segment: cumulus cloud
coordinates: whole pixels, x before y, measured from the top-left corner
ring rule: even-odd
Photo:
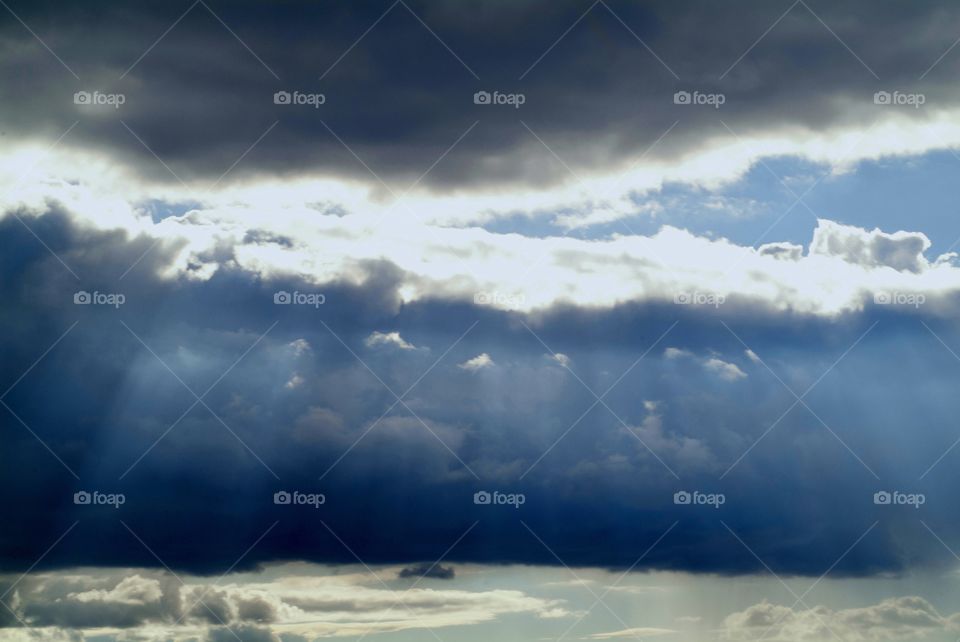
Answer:
[[[715,357],[710,357],[705,360],[703,364],[705,369],[715,374],[724,381],[735,381],[748,377],[736,364],[724,361]]]
[[[690,359],[696,361],[708,372],[715,375],[723,381],[733,382],[747,377],[747,374],[740,369],[736,364],[725,361],[715,356],[700,357],[687,350],[672,347],[668,347],[664,352],[664,357],[669,360],[686,359]],[[748,350],[748,357],[753,353]]]
[[[923,254],[931,245],[930,239],[924,233],[899,231],[892,233],[887,233],[877,229],[871,231],[818,218],[818,225],[814,232],[810,248],[811,254],[840,258],[846,262],[868,268],[887,267],[900,271],[918,273],[930,267],[930,263]]]
[[[551,359],[560,365],[564,367],[569,367],[571,360],[569,356],[562,353],[556,353],[551,355]]]
[[[125,577],[122,570],[96,576],[79,573],[48,573],[22,577],[15,599],[6,598],[5,602],[32,630],[43,631],[46,639],[56,639],[62,633],[76,636],[78,632],[108,634],[119,639],[136,631],[171,639],[246,640],[289,640],[288,635],[341,637],[426,628],[434,629],[490,621],[509,614],[526,614],[549,618],[566,614],[561,601],[536,598],[515,590],[414,589],[394,591],[373,581],[367,573],[331,573],[316,566],[308,576],[300,573],[283,574],[282,570],[268,581],[257,575],[232,575],[218,587],[214,578],[183,577],[185,585],[169,575],[143,569]],[[453,580],[453,568],[439,566],[428,577]],[[1,639],[14,639],[19,622],[13,622],[0,629]],[[400,577],[422,577],[427,568],[411,567],[400,570]],[[169,592],[175,599],[160,599]]]
[[[402,338],[397,331],[386,333],[375,331],[365,339],[365,346],[370,347],[387,346],[397,348],[403,350],[414,350],[416,347]]]
[[[917,639],[936,633],[954,633],[960,629],[960,613],[944,617],[925,599],[913,596],[886,599],[879,603],[865,607],[834,610],[825,606],[796,609],[764,601],[745,610],[727,616],[723,623],[722,639],[740,641],[765,639],[774,642],[811,642],[836,637],[840,639],[870,642]]]
[[[138,574],[111,580],[77,577],[53,578],[40,582],[27,582],[17,588],[15,604],[19,617],[25,621],[43,627],[48,626],[70,628],[95,628],[99,627],[128,628],[139,626],[161,619],[167,608],[177,603],[175,599],[165,599],[165,594],[177,590],[161,579]]]
[[[492,367],[494,363],[493,359],[486,353],[482,353],[460,364],[459,367],[465,370],[474,372],[483,369]]]
[[[303,278],[305,287],[317,290],[330,283],[362,283],[370,278],[371,265],[390,266],[400,283],[395,294],[398,304],[434,298],[470,302],[479,291],[512,293],[491,299],[490,307],[530,312],[573,301],[578,305],[612,307],[628,301],[675,302],[682,293],[693,303],[727,301],[736,296],[776,310],[834,316],[862,309],[871,293],[895,291],[923,294],[930,303],[945,301],[960,288],[960,270],[949,256],[926,258],[929,241],[922,233],[869,231],[821,219],[812,237],[809,251],[771,251],[772,244],[758,250],[723,239],[697,234],[666,224],[651,234],[614,235],[591,240],[549,235],[542,237],[498,233],[484,228],[441,225],[426,220],[404,221],[386,215],[392,206],[361,195],[352,195],[324,182],[301,183],[292,188],[276,183],[253,183],[211,196],[184,216],[171,216],[155,222],[137,212],[136,203],[152,194],[129,194],[101,176],[111,172],[109,166],[76,180],[68,180],[77,164],[51,162],[55,170],[49,181],[30,185],[29,189],[5,192],[0,201],[35,229],[50,212],[49,202],[65,203],[71,216],[82,225],[143,236],[144,247],[140,252],[169,248],[174,258],[161,268],[167,278],[209,279],[225,268],[240,269],[265,279]],[[351,214],[341,217],[317,217],[309,205],[315,190],[332,190],[351,203]],[[373,345],[409,349],[410,343],[397,332],[377,329],[370,332]],[[301,241],[295,245],[279,245],[264,239],[294,235]],[[459,210],[463,202],[436,205],[442,211]],[[531,256],[538,257],[537,270],[529,270]],[[12,157],[6,159],[13,167],[25,161]],[[136,253],[120,273],[137,261]]]
[[[654,452],[668,455],[671,461],[686,468],[701,468],[708,467],[714,460],[707,444],[702,440],[681,434],[673,434],[667,430],[662,413],[658,412],[655,405],[646,405],[648,414],[638,426],[631,428],[640,440],[643,448],[649,448]]]
[[[792,261],[797,261],[801,259],[803,255],[803,246],[797,244],[786,242],[775,242],[761,245],[757,249],[757,253],[764,256],[769,256],[778,259]]]

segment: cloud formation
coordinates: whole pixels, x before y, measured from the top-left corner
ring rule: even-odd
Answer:
[[[517,590],[466,590],[454,587],[441,590],[380,583],[379,575],[360,572],[331,574],[326,568],[303,565],[268,569],[268,576],[234,575],[228,580],[177,575],[145,569],[121,569],[88,574],[81,572],[34,574],[4,583],[12,592],[3,599],[12,617],[0,627],[0,639],[18,639],[25,627],[47,639],[66,639],[78,633],[118,636],[144,634],[178,640],[197,639],[212,642],[228,639],[265,640],[313,639],[320,637],[342,637],[417,629],[438,629],[479,623],[518,613],[553,619],[567,614],[560,601],[532,597]],[[392,571],[405,579],[406,568]],[[443,571],[430,576],[451,579]],[[452,568],[436,567],[452,574]]]
[[[722,632],[723,639],[741,641],[765,639],[775,642],[804,642],[832,638],[870,642],[919,639],[935,633],[956,632],[960,626],[960,613],[943,617],[925,598],[913,596],[886,599],[876,604],[864,607],[834,610],[824,606],[809,608],[795,608],[763,602],[740,612],[732,614],[725,619]]]

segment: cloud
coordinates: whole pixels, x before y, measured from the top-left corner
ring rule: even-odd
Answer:
[[[674,619],[676,622],[682,624],[696,624],[702,621],[702,616],[680,616]]]
[[[590,634],[586,639],[595,639],[599,640],[627,638],[630,639],[641,639],[645,637],[655,637],[677,633],[677,631],[670,629],[651,627],[635,627],[616,631]]]
[[[736,297],[777,310],[832,317],[861,310],[877,292],[922,294],[934,309],[943,309],[960,287],[960,269],[949,256],[925,258],[926,237],[919,233],[870,231],[821,220],[811,239],[811,251],[776,254],[666,225],[650,235],[612,235],[599,239],[504,234],[481,228],[403,221],[384,216],[392,206],[358,197],[352,214],[342,217],[318,217],[308,205],[316,190],[336,189],[325,183],[302,184],[296,189],[276,184],[254,183],[215,195],[183,217],[168,217],[155,224],[137,210],[138,197],[103,179],[108,167],[81,180],[71,179],[74,164],[66,163],[50,180],[23,190],[10,189],[6,205],[34,228],[53,210],[65,212],[80,225],[117,233],[121,229],[141,240],[144,247],[119,269],[122,274],[148,249],[169,248],[172,257],[161,267],[166,278],[210,279],[222,269],[237,269],[278,283],[278,291],[290,291],[296,278],[307,291],[319,295],[328,283],[361,283],[370,278],[371,265],[391,270],[400,284],[392,294],[394,305],[434,299],[472,302],[479,292],[507,292],[511,295],[494,297],[490,308],[504,307],[526,313],[566,304],[612,308],[626,302],[680,302],[717,307]],[[412,346],[397,331],[370,330],[374,345]],[[255,230],[257,239],[294,235],[300,242],[291,246],[248,240]],[[528,270],[530,256],[542,257],[536,270]],[[69,204],[69,209],[48,207],[51,202]],[[50,256],[51,267],[65,268]]]
[[[281,642],[281,637],[269,630],[264,628],[247,625],[236,626],[238,627],[225,628],[214,628],[209,631],[207,640],[210,642],[228,642],[232,640],[239,642]]]
[[[775,242],[761,245],[757,249],[757,253],[764,256],[769,256],[778,259],[790,261],[797,261],[801,259],[803,255],[803,246],[797,244],[786,242]]]
[[[486,353],[482,353],[458,365],[462,369],[474,372],[483,369],[489,368],[495,365],[491,357]]]
[[[54,578],[47,582],[32,586],[28,583],[18,588],[16,594],[17,611],[21,619],[39,626],[51,626],[69,628],[96,628],[100,627],[133,628],[160,619],[168,605],[177,603],[164,595],[176,589],[156,578],[135,574],[114,580],[113,585],[90,578],[86,581],[82,578],[65,578],[59,582]]]
[[[894,233],[885,233],[878,229],[869,231],[823,219],[818,219],[818,225],[814,232],[810,248],[811,254],[843,258],[845,262],[860,265],[868,268],[887,267],[900,271],[918,273],[930,268],[930,264],[924,256],[924,252],[931,247],[931,240],[923,233],[899,231]]]
[[[555,362],[564,367],[569,367],[571,363],[570,357],[562,353],[556,353],[550,356]]]
[[[841,639],[860,640],[865,642],[916,639],[935,633],[955,633],[960,627],[960,614],[942,616],[927,600],[914,596],[885,599],[879,603],[866,607],[835,610],[824,606],[818,606],[808,609],[796,609],[764,602],[728,616],[723,622],[722,637],[727,640],[769,640],[773,642],[799,642],[819,640],[835,636]]]
[[[440,564],[420,564],[420,565],[405,567],[398,572],[398,577],[403,578],[425,578],[449,580],[455,578],[455,569],[451,566],[444,566]]]
[[[699,363],[706,371],[715,375],[722,380],[731,382],[746,378],[747,374],[740,369],[736,364],[722,360],[714,356],[708,357],[699,357],[687,350],[669,347],[664,352],[664,357],[669,360],[686,359],[690,359]],[[752,354],[748,349],[748,357]]]
[[[691,508],[671,504],[678,475],[689,488],[709,492],[726,469],[724,519],[777,573],[818,574],[836,560],[836,541],[854,541],[877,519],[881,523],[833,573],[856,576],[940,566],[948,556],[906,525],[911,516],[874,506],[872,474],[891,479],[908,467],[919,477],[955,439],[946,420],[927,423],[928,439],[917,441],[901,430],[920,416],[952,416],[945,389],[960,384],[954,359],[918,320],[951,345],[957,345],[950,298],[915,309],[865,304],[834,315],[776,307],[748,297],[732,297],[719,306],[680,305],[642,291],[605,307],[570,299],[526,312],[477,304],[454,285],[405,301],[403,292],[424,280],[386,260],[359,261],[323,279],[293,271],[251,270],[226,243],[186,259],[179,244],[153,244],[153,237],[93,226],[54,202],[40,214],[23,210],[22,218],[82,279],[79,287],[103,293],[119,287],[128,297],[121,308],[73,304],[78,282],[15,217],[0,218],[0,243],[18,249],[0,261],[0,297],[17,315],[0,338],[0,350],[9,373],[4,444],[10,463],[0,471],[0,483],[23,489],[6,500],[20,526],[0,549],[3,567],[23,572],[64,532],[49,520],[50,507],[75,528],[43,562],[51,568],[86,566],[144,567],[158,562],[114,520],[120,515],[176,572],[221,573],[275,522],[279,524],[244,558],[241,568],[293,557],[334,564],[356,560],[322,525],[328,524],[369,564],[409,565],[439,556],[478,517],[472,495],[483,488],[525,493],[522,520],[537,532],[550,529],[554,514],[564,512],[568,525],[550,543],[566,563],[615,567],[632,565],[637,541],[653,541]],[[739,574],[763,568],[725,530],[704,538],[701,528],[676,532],[642,561],[643,568]],[[556,560],[525,532],[511,530],[519,514],[488,509],[475,530],[458,544],[454,562],[556,564]],[[739,337],[792,389],[805,390],[842,356],[826,380],[808,395],[811,408],[830,426],[844,425],[843,443],[797,408],[769,429],[793,400],[774,377],[748,371],[749,358]],[[358,362],[368,337],[387,328],[432,348],[436,359],[421,350],[375,350]],[[73,494],[81,489],[125,493],[121,514],[73,504]],[[932,264],[920,274],[852,265],[857,272],[949,283],[951,266]],[[922,509],[950,538],[960,526],[946,504],[930,501]],[[280,490],[325,494],[323,508],[273,504]],[[544,346],[517,321],[522,319],[551,349],[572,359],[579,380],[544,358]],[[840,257],[806,256],[800,261],[828,261],[831,287],[851,288]],[[274,304],[275,292],[324,293],[324,305]],[[457,366],[483,355],[509,354],[471,377]],[[947,456],[922,484],[958,482]],[[830,497],[830,502],[798,501],[794,479],[813,479],[809,492]],[[208,606],[226,618],[238,606],[211,593]],[[635,257],[630,253],[595,262],[609,283],[611,266]],[[725,248],[710,260],[723,260],[733,244],[700,239],[701,249]],[[641,261],[632,267],[640,284],[657,267]],[[203,402],[190,411],[188,386],[199,395],[212,385]],[[770,284],[778,266],[808,267],[768,258]],[[712,359],[735,365],[749,378],[719,364],[712,371],[703,364]],[[598,528],[609,534],[609,546],[591,546]],[[729,397],[735,384],[751,404]],[[214,619],[203,606],[190,617]],[[229,229],[224,220],[199,230]],[[392,392],[408,390],[402,407]],[[583,492],[607,490],[585,502]]]
[[[365,341],[365,345],[368,347],[386,346],[393,347],[403,350],[413,350],[417,347],[409,343],[400,336],[399,332],[391,332],[387,333],[377,332],[373,332]]]
[[[333,176],[389,196],[416,182],[437,192],[471,189],[516,198],[519,188],[554,186],[569,178],[567,167],[588,179],[598,173],[615,176],[643,156],[640,187],[686,176],[706,181],[742,172],[749,157],[798,153],[842,164],[852,159],[950,146],[960,139],[955,122],[960,95],[950,82],[958,63],[948,56],[931,66],[956,39],[947,27],[958,11],[947,3],[926,4],[903,11],[880,7],[866,21],[853,3],[818,8],[819,21],[796,6],[779,28],[769,29],[780,14],[756,0],[739,16],[703,1],[687,12],[664,0],[642,6],[614,1],[608,13],[591,9],[584,24],[580,3],[538,1],[519,7],[483,1],[474,19],[428,4],[391,7],[390,2],[375,2],[359,11],[338,5],[283,5],[265,16],[248,5],[234,6],[221,24],[196,7],[170,31],[174,44],[144,52],[141,33],[164,33],[175,19],[165,7],[142,6],[132,15],[111,6],[94,12],[81,3],[55,5],[78,29],[66,29],[51,19],[47,1],[21,8],[21,19],[54,38],[72,68],[86,70],[81,84],[86,91],[121,92],[127,99],[119,109],[75,104],[56,82],[71,72],[51,63],[48,50],[31,46],[31,33],[7,28],[1,35],[6,49],[18,52],[0,70],[1,82],[19,89],[3,110],[13,144],[56,137],[78,117],[87,124],[63,138],[62,147],[116,156],[153,180],[194,189],[214,183],[242,156],[222,183],[254,177]],[[860,62],[880,70],[884,87],[915,86],[928,97],[924,110],[874,105],[875,77]],[[673,104],[677,89],[725,94],[722,116],[730,131],[717,125],[715,109]],[[473,104],[472,95],[481,87],[526,97],[520,110]],[[574,189],[593,220],[624,206],[587,187]],[[311,94],[323,73],[323,104],[274,104],[275,92]],[[838,52],[825,25],[842,25],[842,39],[860,58]],[[631,83],[610,60],[630,60],[644,84]],[[396,127],[384,129],[376,105],[389,98]],[[563,162],[558,162],[526,128],[516,127],[517,111]],[[507,70],[512,80],[490,87],[492,69]],[[136,28],[120,33],[111,27],[127,16]],[[431,120],[422,119],[424,95],[431,96]],[[762,51],[744,51],[761,34],[765,34]],[[378,26],[357,48],[352,46],[374,21]],[[642,38],[651,50],[639,52],[631,33]],[[238,53],[233,33],[243,38],[249,49]],[[202,69],[189,65],[199,51],[206,63]],[[800,58],[791,47],[798,42],[809,54]],[[581,100],[584,86],[591,87],[592,101]],[[116,125],[121,117],[136,136]],[[550,46],[563,33],[565,47]],[[902,35],[927,33],[922,41]],[[320,202],[317,210],[340,212]],[[931,69],[918,86],[917,75]],[[861,136],[875,120],[870,137]]]
[[[138,630],[168,639],[203,639],[214,641],[239,638],[248,641],[289,639],[287,635],[343,637],[428,628],[432,629],[488,622],[510,614],[527,614],[547,618],[567,613],[561,601],[540,599],[515,590],[413,589],[394,591],[371,580],[369,573],[352,573],[302,565],[298,568],[266,567],[269,580],[258,574],[232,574],[222,579],[181,576],[186,585],[162,571],[140,570],[121,569],[90,575],[74,572],[34,574],[20,578],[16,598],[4,600],[33,630],[43,631],[46,639],[53,639],[60,631],[85,632],[123,636]],[[452,580],[452,567],[429,576]],[[14,629],[0,628],[3,639]]]
[[[715,374],[724,381],[735,381],[748,377],[736,364],[730,363],[714,357],[706,359],[703,364],[705,369]]]
[[[298,388],[304,383],[304,379],[298,374],[294,373],[288,381],[284,384],[286,388],[291,389]]]

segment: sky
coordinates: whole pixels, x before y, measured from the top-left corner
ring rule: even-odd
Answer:
[[[960,365],[960,233],[955,180],[960,170],[960,8],[948,3],[857,2],[379,1],[0,2],[0,485],[0,640],[227,642],[565,640],[946,642],[960,638],[960,519],[956,510]]]

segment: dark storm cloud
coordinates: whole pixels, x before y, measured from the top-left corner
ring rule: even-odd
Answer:
[[[455,568],[451,566],[444,566],[440,564],[428,564],[424,563],[415,566],[405,567],[398,572],[398,578],[413,578],[452,579],[455,577]]]
[[[401,272],[386,262],[365,265],[366,281],[326,284],[324,306],[274,306],[275,290],[318,290],[294,279],[263,280],[234,267],[225,248],[220,270],[209,280],[157,278],[176,248],[159,246],[123,279],[118,278],[150,243],[76,227],[65,213],[53,210],[28,222],[81,277],[78,282],[11,216],[0,221],[0,288],[5,397],[0,420],[5,457],[0,508],[11,526],[0,537],[0,566],[22,572],[77,521],[37,567],[156,566],[159,561],[119,521],[123,520],[171,568],[214,574],[280,560],[409,564],[438,559],[456,542],[444,561],[557,564],[628,567],[675,521],[680,522],[639,567],[741,574],[763,568],[723,525],[722,520],[778,573],[821,574],[878,519],[882,523],[835,567],[833,574],[861,575],[943,563],[948,554],[930,542],[920,516],[948,541],[960,533],[949,490],[959,480],[951,453],[921,481],[920,476],[953,442],[960,365],[920,323],[921,319],[951,346],[960,339],[942,317],[868,309],[834,319],[775,313],[752,301],[731,299],[716,312],[648,302],[595,310],[562,305],[526,318],[441,298],[400,305]],[[923,509],[873,504],[878,490],[927,493]],[[673,494],[682,490],[726,494],[722,508],[674,505]],[[785,387],[751,358],[724,322],[798,394],[821,380],[804,399],[817,416],[799,404]],[[72,303],[80,289],[127,295],[121,308]],[[123,506],[74,504],[77,491],[124,494]],[[374,332],[395,332],[419,349],[386,349],[366,342]],[[520,507],[474,499],[481,492],[525,495]],[[565,355],[581,383],[520,323],[522,319],[549,347]],[[493,365],[472,371],[457,366],[485,352]],[[632,365],[675,321],[678,325],[638,364]],[[600,395],[629,370],[599,405],[584,384]],[[254,622],[270,615],[252,605],[244,608]],[[723,378],[724,364],[734,366],[746,376]],[[416,381],[453,344],[457,344],[420,382]],[[834,363],[878,320],[856,349]],[[401,406],[386,386],[399,394],[413,386]],[[76,321],[76,326],[32,366]]]
[[[924,109],[900,109],[902,115],[920,118],[934,110],[958,104],[953,79],[960,61],[954,51],[932,66],[953,43],[959,8],[948,3],[878,3],[822,2],[788,3],[649,2],[484,2],[461,4],[378,2],[146,3],[133,8],[114,2],[13,2],[11,7],[69,67],[69,71],[6,11],[0,17],[2,128],[8,140],[59,135],[79,120],[62,145],[102,149],[156,178],[175,181],[152,154],[157,153],[181,179],[213,182],[263,136],[230,177],[254,173],[352,175],[382,189],[338,137],[395,190],[402,191],[463,137],[425,181],[438,189],[493,182],[544,183],[569,177],[523,122],[576,170],[586,171],[635,159],[679,120],[648,158],[671,158],[694,149],[708,139],[731,136],[724,123],[740,136],[777,127],[816,131],[830,125],[860,125],[892,112],[872,103],[875,90],[925,91]],[[74,91],[121,92],[127,101],[118,108],[76,107]],[[724,93],[723,109],[672,103],[676,90]],[[473,104],[473,94],[479,90],[525,94],[523,106]],[[323,105],[274,105],[275,91],[325,94]]]

